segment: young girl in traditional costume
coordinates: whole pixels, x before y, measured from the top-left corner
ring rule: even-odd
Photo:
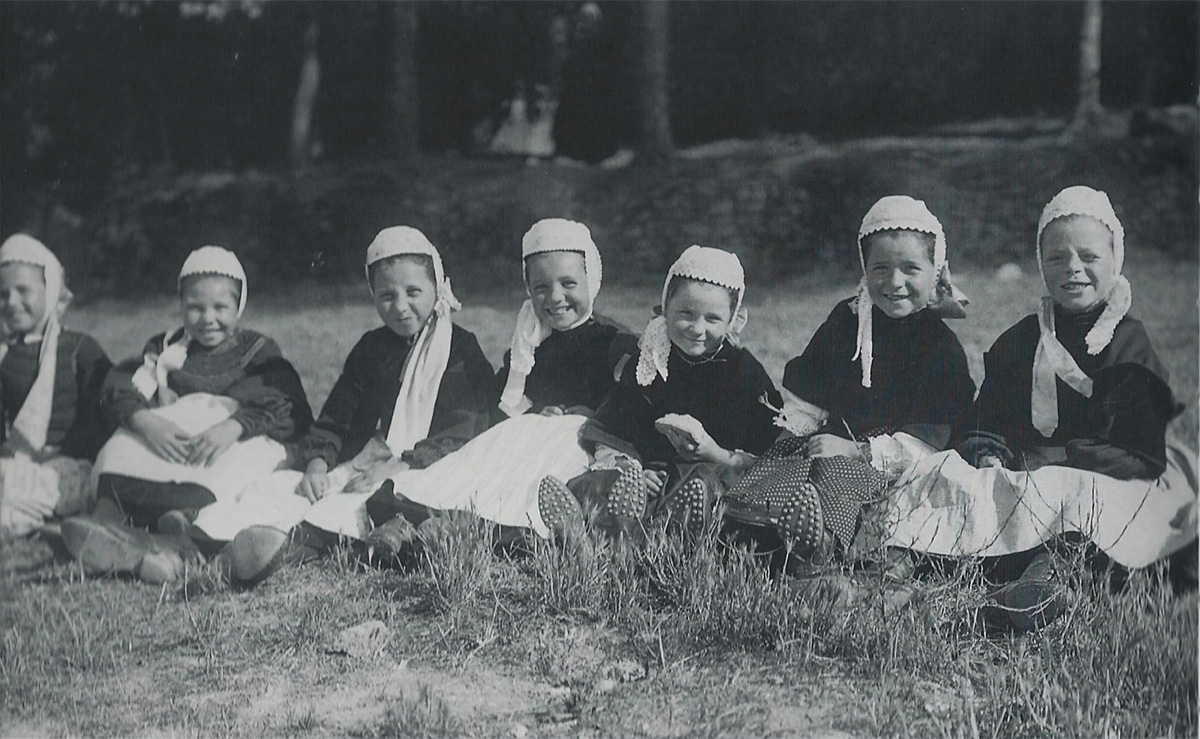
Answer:
[[[497,377],[498,407],[505,419],[449,457],[425,469],[402,472],[391,478],[393,485],[367,504],[376,526],[366,539],[376,555],[393,555],[415,538],[413,523],[419,523],[433,510],[465,510],[504,527],[530,528],[542,538],[549,534],[536,509],[539,480],[547,474],[567,479],[586,470],[589,459],[577,442],[579,429],[615,383],[614,370],[636,350],[634,338],[593,311],[602,278],[601,257],[586,225],[554,217],[537,222],[522,238],[522,271],[528,297],[519,310],[509,352]]]
[[[1130,314],[1131,287],[1122,273],[1125,252],[1124,231],[1106,195],[1082,185],[1064,189],[1045,207],[1038,224],[1037,249],[1040,270],[1048,293],[1038,312],[1023,319],[999,337],[985,356],[985,378],[978,398],[964,421],[956,451],[933,457],[918,465],[892,510],[891,543],[937,554],[980,556],[1024,554],[1000,560],[999,579],[1020,578],[996,593],[996,602],[1007,611],[1012,626],[1027,630],[1054,618],[1060,604],[1050,580],[1053,560],[1040,545],[1063,533],[1080,532],[1119,565],[1137,568],[1172,554],[1195,540],[1195,477],[1188,451],[1167,441],[1167,425],[1181,410],[1168,385],[1168,376],[1142,324]]]
[[[662,513],[694,535],[707,527],[715,499],[778,435],[771,410],[758,399],[779,404],[779,396],[761,363],[737,343],[746,321],[744,271],[736,255],[717,249],[692,245],[673,264],[664,283],[661,314],[650,321],[640,342],[637,361],[629,363],[593,418],[581,429],[580,438],[595,460],[590,470],[564,483],[556,477],[544,478],[539,495],[540,516],[552,530],[569,528],[582,517],[581,503],[599,508],[601,525],[615,532],[638,537],[643,517]]]
[[[94,516],[74,519],[63,525],[67,547],[91,569],[99,571],[138,570],[142,565],[136,554],[156,540],[131,535],[118,524],[127,520],[135,527],[180,534],[203,508],[217,501],[235,499],[246,485],[287,464],[286,444],[300,438],[311,423],[311,414],[298,374],[271,338],[239,325],[249,293],[243,265],[232,252],[214,245],[192,251],[181,269],[178,284],[183,325],[149,339],[141,356],[115,366],[105,383],[101,406],[111,423],[120,427],[102,449],[95,464],[99,501]]]
[[[946,447],[955,418],[969,406],[975,389],[961,343],[942,319],[943,315],[961,316],[965,299],[951,284],[943,227],[922,201],[906,196],[887,196],[872,205],[860,226],[856,250],[863,272],[856,297],[839,302],[813,336],[803,354],[789,361],[784,371],[785,408],[779,423],[794,434],[780,441],[725,499],[727,524],[752,536],[761,548],[801,558],[846,554],[859,530],[862,506],[877,497],[919,459]]]
[[[267,486],[293,492],[274,510],[213,515],[197,522],[212,538],[225,539],[236,533],[229,552],[235,579],[254,581],[265,575],[289,541],[287,533],[303,521],[324,531],[360,539],[370,530],[364,503],[385,479],[405,469],[421,469],[456,450],[488,426],[493,369],[472,333],[451,322],[451,312],[461,307],[453,293],[438,250],[415,228],[399,226],[382,230],[367,249],[365,270],[375,307],[385,326],[367,332],[353,347],[321,413],[301,445],[298,461],[303,473],[276,473]],[[232,521],[234,528],[222,528],[221,521]]]
[[[0,534],[23,535],[39,529],[46,521],[90,510],[94,501],[90,481],[90,465],[108,434],[99,414],[100,388],[112,364],[103,350],[89,335],[63,328],[60,321],[70,299],[60,262],[42,243],[25,234],[15,234],[0,244],[0,397]]]

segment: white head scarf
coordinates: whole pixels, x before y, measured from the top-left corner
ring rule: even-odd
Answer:
[[[734,344],[746,322],[746,315],[742,307],[745,291],[745,277],[744,270],[736,254],[715,248],[694,245],[687,248],[671,267],[665,280],[662,293],[662,309],[665,314],[669,288],[673,278],[686,278],[718,285],[735,291],[737,296],[733,316],[733,323],[726,337]],[[636,370],[637,382],[643,386],[649,386],[658,374],[664,379],[668,379],[668,364],[671,343],[667,332],[666,319],[662,314],[650,320],[639,342],[639,358]]]
[[[522,238],[522,262],[523,278],[529,295],[526,262],[531,255],[550,252],[572,252],[583,254],[589,299],[589,310],[567,330],[584,324],[592,317],[596,298],[600,290],[602,279],[602,264],[600,255],[588,228],[581,223],[559,218],[538,220]],[[509,374],[498,406],[509,416],[519,415],[529,410],[533,403],[524,394],[525,382],[535,363],[535,350],[554,330],[545,323],[534,307],[531,300],[527,299],[520,308],[511,341]]]
[[[67,293],[65,289],[62,265],[50,250],[38,240],[25,234],[15,234],[4,241],[0,248],[0,265],[14,263],[26,264],[42,268],[46,289],[46,310],[35,329],[21,338],[23,343],[41,342],[37,375],[23,404],[13,421],[9,443],[17,453],[32,457],[41,452],[45,445],[51,416],[57,360],[57,349],[62,311],[65,307]],[[9,341],[0,342],[0,362],[9,349]]]
[[[872,301],[869,294],[863,243],[864,238],[879,231],[904,230],[929,234],[934,237],[933,265],[937,276],[937,288],[930,306],[939,308],[949,317],[961,317],[965,314],[962,308],[970,300],[953,285],[947,258],[946,238],[941,223],[929,210],[924,202],[904,195],[884,196],[872,206],[864,217],[858,233],[858,254],[863,274],[858,287],[855,308],[858,319],[856,351],[852,358],[860,360],[863,387],[870,388],[873,358]]]
[[[402,255],[420,255],[429,257],[433,263],[436,293],[434,308],[426,324],[416,336],[402,370],[401,385],[385,439],[390,450],[397,457],[428,436],[441,381],[449,362],[453,328],[450,315],[462,307],[454,295],[438,251],[421,231],[407,226],[397,226],[381,230],[367,249],[365,271],[370,284],[370,266],[379,261]]]
[[[1130,309],[1132,300],[1130,283],[1121,273],[1124,259],[1124,230],[1106,194],[1085,186],[1072,186],[1061,191],[1045,207],[1039,220],[1037,236],[1037,261],[1041,272],[1041,238],[1046,227],[1056,219],[1076,215],[1087,216],[1105,225],[1112,234],[1116,278],[1101,315],[1085,337],[1088,355],[1098,355],[1111,341],[1116,327]],[[1040,337],[1034,360],[1031,406],[1031,422],[1046,437],[1052,436],[1058,425],[1058,412],[1056,376],[1088,398],[1092,393],[1092,379],[1086,375],[1056,337],[1052,297],[1042,297],[1039,315]]]
[[[186,326],[166,331],[163,350],[159,355],[148,354],[144,357],[143,364],[134,374],[132,381],[136,389],[148,400],[158,397],[159,406],[174,402],[176,395],[168,388],[168,373],[181,368],[186,360],[192,339]],[[177,283],[177,288],[181,289],[185,279],[192,276],[209,275],[229,277],[239,284],[239,302],[237,316],[241,317],[246,307],[248,296],[248,285],[244,268],[234,253],[221,246],[202,246],[190,253],[182,266]],[[171,336],[180,332],[180,337],[175,343],[167,344]]]

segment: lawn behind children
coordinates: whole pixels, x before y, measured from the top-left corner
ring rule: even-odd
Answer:
[[[909,605],[896,608],[893,590],[845,591],[837,577],[800,590],[770,579],[742,557],[704,545],[686,554],[657,532],[642,553],[581,541],[563,550],[541,545],[527,558],[496,557],[478,525],[457,519],[415,570],[403,572],[366,569],[345,549],[323,562],[285,569],[252,592],[229,591],[209,567],[190,574],[186,588],[87,578],[72,564],[49,561],[50,551],[36,541],[10,545],[0,582],[0,734],[303,735],[720,735],[725,734],[1046,736],[1069,735],[1196,735],[1196,595],[1174,597],[1143,574],[1118,596],[1081,584],[1067,614],[1041,633],[1022,638],[982,639],[972,618],[984,591],[967,569],[919,583]],[[298,293],[251,300],[243,324],[273,336],[300,371],[315,411],[323,402],[350,348],[363,331],[379,323],[363,292]],[[1172,429],[1190,444],[1197,443],[1197,265],[1130,256],[1135,313],[1144,321],[1172,374],[1172,387],[1188,409]],[[744,340],[776,380],[838,300],[851,294],[854,285],[815,277],[765,290],[749,289],[751,320]],[[1002,330],[1032,310],[1042,292],[1035,273],[1009,282],[986,275],[959,276],[958,283],[972,298],[969,320],[952,322],[980,380],[982,353]],[[69,314],[68,324],[93,334],[116,360],[139,352],[145,339],[177,322],[173,302],[132,305],[106,301]],[[506,347],[521,293],[515,289],[482,296],[464,295],[459,322],[475,332],[495,365]],[[657,300],[656,289],[605,285],[599,309],[639,331]],[[372,657],[347,657],[333,645],[339,631],[369,619],[383,620],[391,636]]]

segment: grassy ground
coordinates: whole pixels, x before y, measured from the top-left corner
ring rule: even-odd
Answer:
[[[916,583],[906,606],[870,576],[853,592],[834,576],[803,587],[769,579],[743,557],[706,545],[687,551],[656,531],[642,553],[581,541],[563,550],[543,545],[527,556],[496,556],[478,525],[454,519],[417,568],[404,572],[366,568],[345,550],[318,563],[284,569],[253,592],[229,590],[209,567],[190,573],[186,585],[155,588],[134,581],[90,579],[35,540],[8,545],[0,585],[0,734],[240,736],[593,735],[1195,736],[1197,729],[1197,604],[1194,594],[1174,598],[1146,572],[1119,595],[1093,587],[1073,562],[1064,563],[1080,579],[1068,614],[1038,634],[1021,638],[980,636],[975,614],[984,593],[971,570]],[[252,300],[244,323],[274,336],[298,366],[315,407],[323,402],[353,341],[377,320],[363,294],[332,289]],[[1136,306],[1172,373],[1172,386],[1189,408],[1173,429],[1194,445],[1197,425],[1197,265],[1143,259],[1128,266]],[[850,286],[815,277],[749,293],[752,320],[745,339],[775,378]],[[1003,282],[978,273],[959,280],[974,301],[970,320],[953,323],[979,376],[982,351],[1007,326],[1030,310],[1040,293],[1034,276]],[[172,323],[172,304],[104,302],[70,315],[70,324],[93,333],[115,358],[135,354],[146,337]],[[496,364],[505,346],[520,295],[517,291],[460,296],[468,306],[460,317]],[[655,289],[607,285],[600,308],[639,329],[655,299]],[[352,657],[336,650],[337,633],[372,618],[387,624],[391,636],[374,656]]]

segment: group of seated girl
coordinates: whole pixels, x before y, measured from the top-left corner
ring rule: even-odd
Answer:
[[[1168,441],[1167,426],[1181,411],[1142,323],[1131,317],[1122,228],[1105,194],[1079,185],[1062,191],[1043,209],[1036,254],[1048,294],[1039,310],[1000,335],[984,358],[985,376],[977,398],[964,349],[943,319],[965,317],[966,298],[952,285],[943,226],[922,202],[906,196],[884,196],[863,217],[855,249],[863,271],[855,296],[836,304],[801,354],[786,364],[781,391],[740,339],[747,322],[745,274],[736,254],[692,245],[670,266],[659,305],[640,338],[594,313],[602,278],[601,257],[586,226],[560,218],[538,221],[521,240],[526,295],[500,372],[495,373],[474,335],[450,320],[459,307],[438,250],[416,229],[400,226],[382,230],[366,250],[365,276],[382,325],[359,338],[315,422],[298,373],[273,340],[239,324],[249,291],[238,257],[221,247],[200,247],[185,260],[178,282],[181,325],[149,339],[141,355],[113,366],[94,339],[60,327],[68,298],[59,261],[29,235],[13,235],[0,248],[2,453],[0,457],[0,526],[7,535],[57,530],[69,552],[93,572],[130,573],[151,581],[173,580],[190,564],[216,556],[236,581],[257,583],[284,560],[317,556],[338,536],[358,540],[372,559],[403,559],[446,519],[438,511],[468,511],[509,536],[565,537],[600,532],[638,544],[655,521],[678,533],[681,544],[708,535],[749,543],[783,563],[844,560],[897,551],[992,559],[999,577],[1015,582],[996,599],[1040,623],[1054,616],[1039,586],[1052,576],[1051,547],[1065,536],[1081,537],[1120,566],[1141,567],[1185,549],[1195,540],[1195,485],[1190,453]]]

